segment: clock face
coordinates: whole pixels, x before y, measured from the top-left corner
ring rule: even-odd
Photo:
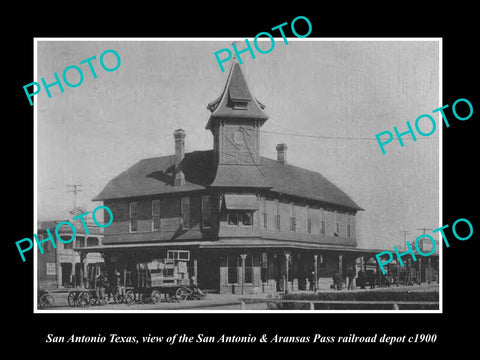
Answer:
[[[221,161],[227,164],[254,164],[255,162],[257,149],[256,148],[256,137],[251,131],[241,126],[236,126],[226,130],[225,133],[223,149],[221,151],[222,154]]]
[[[238,130],[237,130],[232,133],[232,138],[233,142],[237,144],[238,145],[243,145],[245,142],[244,135],[245,137],[244,133]]]

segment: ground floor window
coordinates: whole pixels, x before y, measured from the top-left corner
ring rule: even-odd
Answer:
[[[238,283],[238,268],[240,264],[239,259],[241,258],[237,255],[228,255],[227,258],[227,270],[228,268],[227,275],[227,280],[228,284],[234,284]]]
[[[253,259],[251,255],[247,255],[245,259],[245,284],[252,284],[253,282]]]
[[[268,257],[267,253],[262,253],[261,264],[261,279],[262,283],[267,283],[268,269]]]

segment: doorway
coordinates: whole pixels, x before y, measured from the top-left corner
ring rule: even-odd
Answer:
[[[72,278],[71,280],[72,270],[72,264],[70,263],[61,263],[62,281],[62,286],[65,287],[69,287],[71,286]]]

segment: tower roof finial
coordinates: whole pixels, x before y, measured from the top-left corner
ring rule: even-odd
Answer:
[[[236,50],[236,46],[240,43],[236,40],[235,40],[231,43],[232,47],[232,49],[235,44],[234,52],[232,60],[235,62],[238,62],[236,55],[235,48]]]

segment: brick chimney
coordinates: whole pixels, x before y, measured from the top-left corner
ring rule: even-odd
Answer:
[[[184,185],[185,181],[185,177],[183,172],[181,168],[181,163],[184,158],[185,150],[185,140],[186,134],[183,129],[178,129],[173,132],[175,143],[175,169],[174,186],[180,186]]]
[[[276,146],[277,154],[277,161],[283,165],[286,165],[287,163],[287,149],[288,149],[287,145],[282,143],[283,144],[279,144]]]

